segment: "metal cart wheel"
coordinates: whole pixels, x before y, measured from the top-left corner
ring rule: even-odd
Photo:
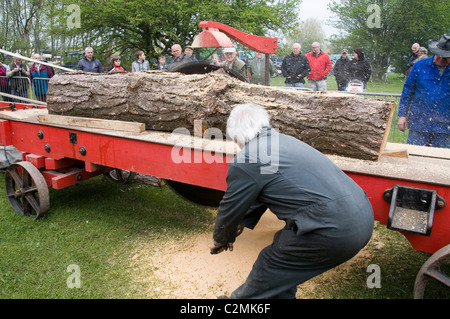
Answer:
[[[39,170],[31,163],[23,161],[10,165],[5,172],[5,179],[6,193],[12,206],[15,211],[24,215],[35,219],[41,217],[49,208],[49,191],[45,179]]]
[[[110,181],[122,184],[126,184],[130,182],[135,178],[136,174],[135,172],[127,171],[119,169],[113,169],[103,174],[109,181]]]
[[[441,271],[441,266],[445,263],[450,261],[450,244],[442,248],[432,255],[424,264],[421,268],[416,278],[414,289],[414,299],[422,299],[424,296],[426,286],[429,281],[433,279],[450,287],[450,277],[449,277]]]

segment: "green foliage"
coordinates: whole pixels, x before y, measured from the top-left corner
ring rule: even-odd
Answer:
[[[448,31],[448,21],[450,21],[450,5],[449,1],[429,0],[425,1],[421,0],[343,0],[332,2],[329,7],[332,12],[336,14],[338,19],[334,25],[346,33],[331,40],[336,47],[343,47],[354,48],[359,47],[364,48],[366,55],[370,60],[373,70],[373,76],[375,80],[381,80],[386,71],[388,64],[388,58],[391,58],[391,64],[397,65],[397,71],[402,71],[401,67],[407,63],[401,59],[411,53],[411,44],[418,42],[423,46],[427,47],[427,41],[431,38],[438,38]],[[375,11],[368,6],[377,4],[380,11],[379,20],[379,26],[370,25],[374,17]]]
[[[321,43],[321,47],[324,48],[325,33],[322,28],[321,22],[317,19],[313,18],[309,18],[304,21],[300,22],[295,28],[291,30],[287,36],[288,42],[286,46],[284,46],[282,50],[278,50],[279,54],[283,50],[284,56],[292,52],[292,45],[297,42],[297,43],[301,44],[302,49],[301,50],[302,54],[313,51],[311,50],[312,43],[317,42]]]
[[[183,46],[192,43],[195,36],[200,30],[198,26],[201,21],[210,20],[220,22],[248,33],[259,35],[285,31],[292,27],[297,20],[299,0],[129,0],[98,0],[94,1],[82,0],[13,0],[0,2],[0,47],[9,51],[18,51],[25,55],[29,55],[34,51],[41,53],[44,51],[65,57],[65,53],[89,46],[94,48],[96,57],[106,62],[111,54],[122,54],[122,63],[127,66],[133,61],[135,51],[143,50],[149,59],[154,58],[161,53],[170,53],[171,44],[179,43]],[[80,26],[72,27],[69,22],[74,16],[74,5],[79,15]]]
[[[200,21],[211,20],[221,22],[248,33],[263,35],[271,30],[284,30],[296,20],[295,9],[299,2],[294,0],[272,1],[265,1],[261,0],[253,1],[234,0],[230,1],[216,0],[141,0],[123,1],[119,0],[107,1],[92,1],[80,0],[75,2],[81,7],[81,28],[70,30],[79,36],[83,35],[82,46],[91,45],[108,54],[115,53],[132,55],[136,50],[143,50],[149,56],[154,57],[161,53],[168,53],[175,42],[183,46],[192,43],[196,34],[200,31],[198,25]],[[67,4],[73,4],[73,0],[63,0]]]

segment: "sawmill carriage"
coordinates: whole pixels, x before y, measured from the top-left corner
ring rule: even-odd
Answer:
[[[239,149],[235,143],[222,139],[204,138],[204,130],[200,129],[201,134],[185,134],[148,130],[142,123],[49,114],[45,103],[39,105],[0,102],[0,144],[5,146],[12,145],[22,153],[22,160],[12,164],[6,169],[5,180],[6,193],[14,210],[32,218],[39,218],[50,209],[49,188],[62,189],[101,174],[119,183],[131,181],[136,173],[158,177],[167,181],[173,189],[186,198],[198,204],[217,207],[226,188],[226,176],[228,164]],[[447,203],[450,198],[450,150],[388,143],[385,135],[376,161],[330,154],[330,159],[363,188],[371,200],[376,220],[390,229],[401,232],[416,250],[433,254],[424,265],[417,276],[414,295],[417,299],[423,297],[428,280],[432,278],[450,287],[450,279],[440,270],[440,266],[450,260],[450,210]],[[223,46],[227,38],[219,29],[250,48],[269,54],[276,51],[276,41],[272,38],[254,37],[220,24],[207,22],[199,25],[205,29],[194,42],[198,47]],[[205,72],[210,70],[199,65],[197,70],[188,67],[183,73]],[[390,120],[386,120],[386,136],[389,129]],[[210,43],[219,39],[216,44]]]

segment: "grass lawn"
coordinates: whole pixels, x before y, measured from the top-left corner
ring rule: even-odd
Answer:
[[[126,187],[106,181],[103,177],[98,177],[61,191],[50,190],[51,211],[41,219],[33,220],[18,214],[13,211],[5,194],[4,174],[0,174],[0,298],[158,298],[157,293],[152,294],[148,282],[144,288],[132,278],[131,259],[137,246],[146,244],[147,249],[164,244],[167,239],[183,241],[183,237],[201,232],[210,231],[214,220],[211,211],[191,204],[177,196],[167,187],[159,188],[137,183]],[[81,273],[81,289],[69,288],[66,283],[72,272],[67,272],[70,265],[77,265]]]

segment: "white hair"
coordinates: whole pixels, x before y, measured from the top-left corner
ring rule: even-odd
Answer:
[[[249,103],[247,104],[240,104],[234,107],[230,113],[227,123],[227,133],[229,137],[237,142],[241,147],[254,138],[260,133],[263,127],[270,127],[270,116],[265,108],[256,104]]]

